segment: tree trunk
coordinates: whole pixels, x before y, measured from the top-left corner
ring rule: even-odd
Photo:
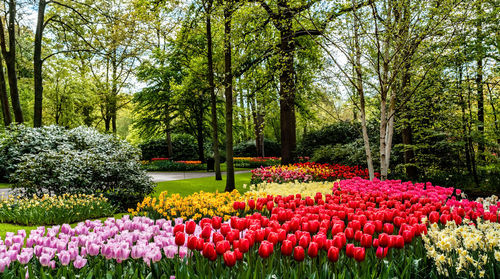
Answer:
[[[167,151],[167,157],[171,159],[173,156],[173,149],[171,135],[171,131],[170,122],[171,122],[169,106],[170,105],[166,104],[166,114],[165,118],[166,130]]]
[[[235,190],[234,166],[233,161],[233,128],[232,130],[233,122],[233,91],[232,84],[233,80],[232,69],[231,46],[231,37],[232,5],[226,2],[224,8],[224,60],[225,72],[224,77],[225,97],[226,101],[225,105],[226,121],[226,154],[227,176],[225,191],[228,192]]]
[[[217,108],[217,101],[215,91],[214,77],[213,62],[213,48],[211,28],[211,14],[212,0],[209,0],[207,5],[206,14],[206,25],[207,47],[208,77],[209,84],[210,98],[211,112],[212,134],[215,173],[215,180],[222,180],[220,164],[219,142],[218,135]]]
[[[374,180],[374,171],[373,162],[366,121],[365,100],[364,94],[363,79],[362,71],[361,66],[361,49],[359,41],[359,25],[357,17],[355,13],[354,20],[354,37],[355,57],[354,64],[356,79],[356,89],[359,96],[360,104],[360,111],[362,131],[363,138],[366,157],[370,180]]]
[[[484,104],[483,81],[483,45],[482,22],[482,18],[478,16],[483,13],[482,6],[482,2],[478,0],[477,13],[478,18],[476,25],[476,40],[478,44],[477,49],[478,53],[477,58],[476,81],[477,93],[477,107],[478,105],[477,118],[479,123],[477,128],[479,133],[478,152],[478,157],[479,161],[485,161],[485,142],[484,131],[485,127],[484,112]]]
[[[43,96],[43,86],[42,67],[43,61],[41,57],[42,49],[42,41],[44,25],[44,17],[46,5],[46,0],[40,0],[39,2],[37,23],[35,36],[34,49],[34,114],[34,127],[42,127]]]
[[[295,47],[294,34],[292,28],[292,17],[285,15],[282,20],[283,26],[279,36],[281,41],[280,46],[280,64],[281,69],[280,78],[280,114],[281,136],[281,150],[282,164],[285,165],[293,163],[296,156],[296,129],[295,106],[295,85],[294,80],[295,76],[294,65],[294,55]]]
[[[200,110],[196,113],[198,114],[196,117],[197,134],[198,152],[199,160],[203,163],[205,162],[204,151],[204,144],[203,125],[203,110],[201,107]]]
[[[12,121],[12,116],[11,118],[9,103],[7,91],[6,87],[6,83],[3,68],[3,64],[1,56],[0,57],[0,100],[3,118],[4,123],[5,127],[10,125]]]
[[[9,50],[7,50],[4,29],[3,24],[0,20],[0,43],[2,51],[3,56],[7,67],[7,71],[9,86],[10,94],[14,116],[15,121],[18,123],[23,123],[24,121],[23,113],[21,107],[18,89],[16,67],[16,32],[15,28],[16,24],[16,4],[15,0],[9,0],[9,20],[7,25],[9,38]]]

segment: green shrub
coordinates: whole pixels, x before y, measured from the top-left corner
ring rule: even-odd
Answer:
[[[298,142],[297,149],[298,154],[302,156],[313,156],[315,150],[321,146],[333,145],[342,144],[347,144],[361,138],[361,128],[359,123],[353,123],[345,121],[341,121],[328,126],[324,127],[319,130],[310,132],[304,135],[300,141]]]
[[[366,166],[366,156],[362,139],[358,139],[350,143],[345,144],[329,145],[321,146],[314,150],[313,157],[312,155],[311,161],[319,163],[334,163],[353,166],[356,165],[362,166]],[[374,160],[374,165],[377,161],[377,157],[375,151],[377,150],[372,150],[372,157]]]
[[[119,139],[112,135],[101,134],[95,129],[84,127],[67,130],[60,127],[52,126],[40,128],[30,128],[23,126],[17,126],[6,132],[4,139],[0,143],[0,162],[4,164],[4,172],[8,175],[14,189],[24,196],[30,197],[35,194],[40,196],[46,193],[56,195],[69,194],[102,194],[114,204],[124,209],[134,205],[144,197],[153,191],[153,184],[145,172],[141,169],[139,161],[140,155],[139,150],[133,147],[125,141]]]
[[[257,154],[257,150],[255,140],[251,140],[237,144],[234,148],[234,157],[256,157],[262,154]],[[274,141],[268,139],[264,139],[264,152],[266,157],[281,157],[281,148],[280,144]]]
[[[169,160],[161,160],[157,161],[152,161],[148,163],[143,165],[143,169],[150,171],[187,171],[202,170],[206,169],[206,165],[202,164],[191,164],[181,163]]]
[[[184,134],[172,134],[172,140],[173,156],[168,159],[177,160],[193,160],[198,159],[197,146],[196,139],[192,135]],[[166,139],[157,139],[145,142],[139,145],[142,152],[142,160],[150,160],[153,158],[168,158],[167,143]]]

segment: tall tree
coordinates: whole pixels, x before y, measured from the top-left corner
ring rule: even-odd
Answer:
[[[225,191],[229,192],[235,189],[234,167],[233,158],[233,77],[231,39],[231,29],[232,17],[234,6],[232,0],[226,0],[224,4],[224,77],[225,107],[226,133],[226,164],[227,170]]]
[[[9,126],[11,124],[12,120],[11,114],[10,111],[10,106],[8,98],[4,73],[3,68],[3,60],[1,56],[0,57],[0,101],[4,123],[5,126]]]
[[[15,0],[9,0],[8,5],[8,11],[6,11],[4,17],[0,19],[0,43],[1,49],[7,68],[7,72],[11,99],[15,121],[18,123],[23,123],[24,119],[19,96],[18,83],[16,67],[16,22],[17,4]],[[7,24],[8,44],[8,49],[4,29],[4,20]]]
[[[206,26],[207,48],[207,76],[209,85],[210,99],[211,114],[212,136],[212,141],[214,157],[215,177],[216,180],[222,180],[220,164],[219,141],[218,133],[217,110],[217,97],[215,93],[213,53],[212,30],[211,16],[212,12],[213,0],[207,0],[203,2],[205,11],[206,19]]]

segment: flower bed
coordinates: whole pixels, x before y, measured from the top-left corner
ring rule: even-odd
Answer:
[[[299,182],[275,183],[270,183],[264,182],[259,184],[249,186],[249,190],[246,194],[252,194],[257,197],[267,197],[267,195],[278,196],[278,195],[282,196],[297,195],[297,194],[303,197],[314,197],[318,192],[324,195],[332,193],[332,189],[334,186],[334,182],[315,182],[303,183]]]
[[[91,218],[96,218],[110,216],[114,214],[116,208],[109,203],[107,197],[81,194],[75,195],[64,194],[60,196],[52,196],[46,195],[39,197],[35,195],[31,199],[11,196],[5,199],[0,202],[0,222],[28,225],[46,225],[67,223],[71,223],[85,220]]]
[[[358,166],[353,167],[335,164],[335,165],[314,163],[296,163],[296,164],[285,166],[278,166],[262,167],[252,170],[252,183],[256,184],[264,182],[275,183],[281,183],[293,181],[305,182],[316,181],[335,181],[339,179],[349,179],[355,177],[368,178],[368,169],[363,169]],[[375,177],[379,177],[378,172]]]
[[[206,278],[251,278],[258,269],[261,277],[304,278],[394,278],[440,278],[442,273],[434,268],[437,259],[425,257],[429,250],[423,244],[422,236],[428,233],[428,223],[434,224],[429,231],[469,220],[491,240],[484,243],[496,245],[493,250],[498,250],[497,225],[482,229],[483,219],[498,222],[498,203],[485,210],[482,203],[460,199],[460,190],[427,184],[396,181],[371,181],[355,178],[335,182],[331,194],[317,194],[303,198],[299,195],[279,195],[253,198],[244,196],[233,202],[233,213],[228,222],[223,222],[223,217],[202,218],[198,223],[176,220],[176,226],[163,219],[155,221],[145,217],[124,218],[82,223],[73,229],[67,225],[50,229],[40,228],[31,232],[27,238],[25,232],[9,234],[0,246],[0,269],[6,276],[19,278],[27,273],[31,278],[43,273],[53,276],[73,278],[76,272],[81,278],[94,277],[128,278],[147,277],[160,278],[161,274],[185,278],[201,277]],[[490,266],[485,275],[495,277],[500,262],[493,257],[488,258]],[[477,250],[493,252],[490,248],[478,245]],[[448,234],[435,238],[441,241]]]
[[[281,161],[281,158],[275,157],[235,157],[233,158],[234,162],[234,166],[236,167],[245,168],[255,168],[265,166],[276,166],[280,165]]]
[[[138,204],[136,209],[128,209],[133,216],[146,216],[155,219],[165,218],[170,220],[180,217],[187,220],[191,219],[198,220],[205,217],[221,216],[225,221],[238,212],[233,207],[233,203],[241,199],[245,199],[252,195],[241,195],[236,189],[232,192],[214,193],[200,191],[186,197],[182,197],[178,194],[169,195],[167,191],[160,193],[159,198],[147,197],[140,203]]]

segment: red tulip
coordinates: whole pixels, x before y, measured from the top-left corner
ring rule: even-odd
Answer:
[[[299,240],[299,245],[303,248],[309,247],[308,246],[310,242],[310,237],[309,239],[306,235],[302,235]]]
[[[203,238],[198,238],[196,244],[196,250],[201,251],[203,250],[205,242]]]
[[[243,253],[239,250],[241,249],[235,249],[234,252],[234,256],[235,254],[236,260],[238,260],[239,261],[243,259]]]
[[[211,221],[212,221],[211,223],[213,228],[217,230],[221,228],[221,226],[222,218],[217,216],[213,216]]]
[[[337,247],[339,249],[343,248],[344,243],[343,242],[341,236],[337,235],[336,234],[333,238],[333,246]]]
[[[195,250],[197,247],[197,240],[198,238],[192,235],[191,234],[188,238],[187,245],[188,249],[193,250]]]
[[[249,208],[252,210],[254,210],[256,205],[255,200],[252,199],[248,201]]]
[[[319,245],[315,242],[310,242],[307,252],[309,257],[313,258],[317,256],[318,254]]]
[[[375,225],[371,223],[367,223],[364,225],[363,232],[370,235],[373,235],[375,231]]]
[[[403,231],[402,235],[404,240],[404,243],[407,244],[411,243],[413,238],[413,234],[412,231],[408,230],[404,230],[406,231]]]
[[[381,233],[379,236],[379,245],[382,247],[388,247],[390,243],[389,235],[386,233]]]
[[[294,246],[297,244],[297,238],[295,234],[288,234],[287,236],[287,240],[291,241],[293,247]]]
[[[176,235],[178,231],[179,232],[184,232],[184,224],[179,224],[174,226],[173,234]]]
[[[333,246],[329,248],[327,256],[329,260],[329,261],[333,262],[337,262],[339,258],[339,249],[336,247]]]
[[[212,231],[211,227],[209,226],[204,226],[203,228],[200,236],[205,239],[209,239],[211,235]]]
[[[282,255],[286,256],[290,256],[292,253],[293,244],[292,243],[290,240],[285,240],[282,242],[281,251]]]
[[[346,245],[346,255],[349,257],[353,257],[354,255],[354,244],[350,243]]]
[[[268,201],[266,204],[267,209],[270,213],[274,207],[274,202],[272,201]]]
[[[177,232],[175,235],[175,242],[177,246],[181,246],[184,245],[185,241],[185,233],[183,232]]]
[[[235,265],[236,261],[236,257],[234,252],[230,251],[226,251],[223,255],[224,262],[226,266],[231,267]]]
[[[217,257],[217,256],[213,243],[205,243],[204,246],[203,251],[203,255],[204,257],[209,259],[212,261],[214,261]]]
[[[220,241],[224,240],[224,236],[221,234],[217,232],[214,232],[212,238],[213,243],[215,244],[219,242]]]
[[[230,249],[230,245],[229,241],[225,240],[223,240],[216,243],[216,251],[218,255],[222,255],[223,254]]]
[[[354,257],[356,261],[360,262],[364,261],[365,257],[365,248],[363,247],[355,247],[354,250]]]
[[[432,211],[429,215],[429,219],[430,223],[437,223],[439,221],[440,217],[439,213],[436,211]]]
[[[345,234],[347,239],[351,240],[354,239],[354,230],[351,228],[349,227],[345,229]]]
[[[394,240],[393,241],[393,246],[396,248],[404,248],[404,240],[403,236],[399,235],[394,235],[396,236],[392,236]]]
[[[270,232],[267,238],[267,240],[273,244],[274,245],[276,245],[278,242],[278,233],[274,232]]]
[[[372,245],[372,235],[368,234],[363,234],[361,238],[361,246],[366,248],[370,248]]]
[[[258,251],[259,255],[263,258],[268,258],[273,252],[273,244],[267,241],[262,241],[262,243],[261,243]]]
[[[240,244],[239,249],[242,253],[245,253],[249,251],[250,243],[249,239],[243,238],[240,240]]]
[[[382,259],[386,257],[388,251],[388,247],[384,248],[381,246],[379,246],[376,251],[376,257],[380,259]]]
[[[196,223],[193,221],[190,221],[186,222],[186,233],[190,235],[194,233],[196,228]]]
[[[295,246],[293,252],[293,256],[295,260],[300,262],[304,260],[305,256],[305,252],[303,247],[299,246]]]
[[[220,229],[220,233],[224,236],[226,236],[231,230],[231,226],[229,224],[225,223],[221,225]]]
[[[361,241],[361,238],[363,235],[362,231],[359,230],[355,232],[354,237],[355,241],[359,241],[357,242]]]
[[[383,227],[383,231],[387,234],[393,234],[394,230],[394,225],[393,225],[390,223],[385,223]]]

